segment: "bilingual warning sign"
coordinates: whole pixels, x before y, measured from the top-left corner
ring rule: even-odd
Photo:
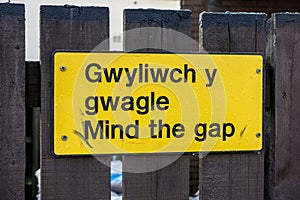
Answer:
[[[247,151],[260,150],[262,146],[262,86],[263,82],[262,57],[258,55],[187,54],[149,53],[56,52],[53,56],[53,150],[56,155],[124,154],[151,153],[238,151]]]

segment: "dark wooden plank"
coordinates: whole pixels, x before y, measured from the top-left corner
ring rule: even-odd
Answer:
[[[230,52],[230,35],[228,32],[228,16],[219,14],[215,14],[211,13],[208,18],[208,13],[201,13],[199,19],[200,23],[199,34],[199,42],[200,50],[205,51],[207,48],[207,51],[214,52]],[[202,21],[205,19],[207,21]],[[212,34],[209,33],[214,33]]]
[[[42,199],[106,199],[110,199],[110,179],[109,158],[103,158],[101,162],[94,157],[81,157],[55,158],[50,154],[52,145],[50,128],[51,124],[50,111],[50,100],[51,82],[50,78],[51,60],[51,55],[54,50],[58,49],[81,50],[91,50],[101,42],[109,37],[109,13],[108,8],[90,7],[58,6],[42,6],[40,15],[41,19],[40,24],[41,74],[41,93],[42,145],[41,182],[41,189]],[[108,44],[102,48],[108,50]]]
[[[124,156],[123,161],[123,198],[132,200],[135,199],[147,199],[151,200],[160,199],[188,199],[189,191],[189,156],[172,155],[140,155],[138,156]],[[126,51],[149,51],[153,52],[170,51],[192,51],[193,49],[190,41],[179,41],[185,39],[163,28],[171,29],[191,35],[191,13],[188,11],[171,11],[147,9],[128,9],[124,11],[124,27],[125,35],[124,42]]]
[[[269,51],[270,62],[274,72],[275,88],[275,158],[274,163],[275,183],[275,199],[298,199],[300,196],[299,186],[300,188],[300,174],[299,170],[300,160],[299,158],[300,154],[300,133],[299,135],[300,125],[299,121],[300,117],[300,102],[299,104],[300,94],[299,90],[300,84],[300,67],[300,14],[290,14],[278,13],[272,15],[272,19],[270,21],[271,33],[271,37],[268,45],[272,47],[272,51]]]
[[[124,42],[124,51],[161,51],[162,47],[161,38],[162,29],[158,28],[162,26],[161,19],[162,15],[160,10],[148,9],[126,9],[124,12],[124,29],[125,35]]]
[[[189,12],[178,12],[170,10],[165,10],[162,14],[162,49],[167,51],[182,52],[186,52],[197,51],[199,50],[198,43],[192,40],[191,38],[192,32],[191,34],[192,24],[191,13]]]
[[[189,176],[190,168],[189,170],[190,162],[190,155],[184,155],[175,160],[177,156],[165,155],[166,156],[160,155],[158,161],[161,163],[166,163],[170,159],[170,164],[160,170],[157,171],[157,199],[161,199],[165,200],[172,199],[179,200],[184,199],[188,199],[189,193]]]
[[[25,20],[24,16],[25,12],[24,5],[20,4],[6,4],[0,4],[0,68],[1,72],[0,81],[0,148],[0,198],[9,200],[20,199],[25,199],[25,116]]]
[[[234,153],[210,154],[204,158],[200,163],[202,164],[201,175],[202,180],[200,192],[202,199],[263,199],[264,191],[264,152],[256,153],[251,152],[247,153]],[[222,52],[226,53],[233,52],[258,52],[264,55],[266,42],[266,34],[265,30],[266,18],[266,14],[218,13],[202,13],[200,17],[200,28],[201,48],[211,52]]]

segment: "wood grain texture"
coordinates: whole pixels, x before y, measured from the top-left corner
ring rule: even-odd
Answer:
[[[24,5],[18,4],[6,4],[0,4],[0,68],[1,72],[0,81],[0,162],[0,198],[6,200],[25,199],[25,116],[25,20],[24,16],[25,12]]]
[[[300,175],[299,169],[300,161],[300,133],[299,135],[300,125],[299,121],[300,117],[300,105],[299,101],[300,95],[299,89],[300,85],[300,67],[300,14],[290,14],[276,13],[278,14],[273,14],[271,20],[269,21],[271,30],[270,33],[268,58],[270,58],[270,62],[274,72],[275,88],[275,159],[274,163],[275,183],[274,182],[275,190],[274,198],[279,200],[288,199],[299,199],[300,195],[300,181],[299,183]]]
[[[164,154],[162,155],[150,155],[128,156],[124,156],[123,161],[123,198],[131,200],[138,199],[148,200],[175,199],[188,199],[189,193],[189,156],[172,156]],[[185,42],[177,33],[173,34],[170,30],[181,32],[189,36],[191,35],[191,13],[188,11],[171,11],[147,9],[128,9],[124,11],[124,47],[125,51],[143,51],[148,52],[177,51],[183,52],[188,50],[190,51],[194,50],[190,40]],[[144,173],[138,169],[149,169],[151,172]],[[167,162],[172,163],[161,169],[160,166]],[[156,169],[156,172],[150,169]]]
[[[41,179],[41,185],[42,199],[61,199],[65,200],[82,199],[97,200],[101,199],[105,200],[110,199],[110,177],[109,158],[103,158],[101,163],[94,157],[78,157],[56,158],[51,155],[52,144],[50,127],[52,126],[50,111],[51,95],[50,97],[51,85],[50,73],[51,67],[51,56],[53,51],[58,49],[79,50],[92,50],[97,45],[109,37],[109,13],[108,8],[90,7],[58,6],[42,6],[40,13],[40,39],[41,61],[41,110],[42,130],[41,134],[42,138]],[[102,48],[108,50],[108,44]]]
[[[220,199],[224,200],[229,199],[259,200],[264,198],[264,151],[259,154],[253,152],[233,153],[211,154],[203,158],[201,162],[202,168],[200,171],[202,180],[200,189],[201,199]],[[226,13],[202,13],[200,16],[200,48],[210,52],[220,52],[224,53],[241,52],[260,53],[264,55],[266,43],[266,14]]]

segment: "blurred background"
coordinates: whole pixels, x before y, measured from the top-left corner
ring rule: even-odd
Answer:
[[[110,13],[110,50],[122,50],[122,44],[123,40],[122,33],[123,27],[122,23],[123,15],[123,10],[126,8],[144,8],[167,9],[188,9],[192,11],[193,25],[192,35],[194,40],[198,41],[199,35],[199,14],[203,11],[209,11],[214,12],[219,11],[226,12],[224,11],[239,12],[265,12],[270,16],[271,13],[278,12],[293,12],[300,11],[300,0],[221,0],[54,0],[41,0],[37,1],[31,0],[0,0],[0,3],[11,1],[9,3],[24,3],[26,11],[26,61],[39,61],[39,28],[39,9],[40,5],[66,5],[64,4],[80,6],[100,6],[109,7]]]
[[[10,3],[24,3],[25,7],[26,15],[25,13],[26,21],[26,61],[39,61],[39,9],[40,5],[62,5],[69,4],[67,5],[86,6],[98,6],[109,7],[110,15],[110,50],[122,50],[122,44],[123,40],[122,36],[123,24],[123,10],[126,8],[145,8],[168,9],[180,9],[180,0],[54,0],[41,0],[37,1],[33,0],[10,0]],[[9,2],[6,0],[6,1],[0,0],[0,3]]]

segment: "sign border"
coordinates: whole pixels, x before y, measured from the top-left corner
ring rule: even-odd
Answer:
[[[174,155],[178,154],[185,155],[199,155],[208,153],[211,154],[241,154],[247,152],[251,153],[252,152],[259,154],[265,149],[265,115],[265,87],[266,67],[264,62],[264,58],[261,53],[255,52],[226,52],[228,53],[220,52],[178,52],[160,51],[162,52],[134,51],[111,51],[105,50],[101,51],[99,50],[95,51],[87,50],[75,50],[61,49],[57,49],[52,52],[51,57],[51,72],[50,76],[51,86],[50,97],[51,95],[50,102],[50,124],[51,140],[50,138],[51,144],[51,155],[57,158],[78,157],[108,156],[119,155],[125,156],[146,155],[162,155],[160,154],[169,155]],[[61,155],[55,154],[54,149],[54,67],[55,63],[54,62],[54,58],[56,53],[125,53],[146,54],[144,53],[151,54],[189,54],[212,55],[258,55],[262,56],[263,60],[262,67],[263,68],[262,79],[262,129],[261,133],[262,141],[261,149],[257,150],[249,150],[227,151],[212,151],[190,152],[170,152],[148,153],[128,153],[106,154],[69,154]]]

